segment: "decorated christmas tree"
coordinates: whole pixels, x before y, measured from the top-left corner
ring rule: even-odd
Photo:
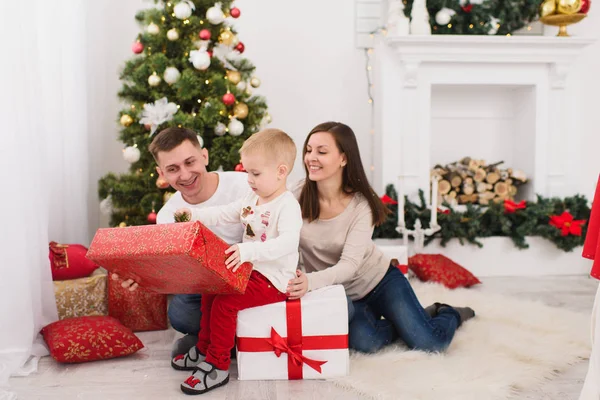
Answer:
[[[127,61],[121,73],[122,88],[118,94],[125,105],[117,117],[120,128],[119,140],[124,143],[123,156],[131,165],[129,172],[120,176],[110,173],[99,180],[99,190],[102,212],[110,215],[110,226],[142,225],[156,222],[156,213],[172,193],[167,183],[158,177],[152,156],[147,149],[156,132],[171,126],[181,126],[194,130],[200,137],[201,144],[209,150],[210,156],[209,170],[240,170],[238,151],[245,139],[269,121],[266,103],[262,97],[252,95],[252,89],[260,86],[260,80],[253,75],[255,67],[241,55],[245,48],[231,22],[241,14],[240,10],[232,5],[233,1],[187,0],[163,2],[155,0],[156,7],[140,11],[135,17],[142,30],[132,44],[133,57]]]

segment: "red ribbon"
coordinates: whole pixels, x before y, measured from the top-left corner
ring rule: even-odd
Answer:
[[[283,353],[288,354],[288,378],[292,380],[303,379],[303,374],[302,369],[304,364],[309,366],[321,374],[321,366],[328,361],[313,360],[302,355],[303,350],[336,349],[348,349],[348,335],[308,336],[302,336],[301,300],[287,300],[286,305],[287,331],[287,338],[281,337],[271,326],[271,338],[263,338],[237,337],[237,344],[238,351],[249,352],[260,352],[273,351],[278,358]]]

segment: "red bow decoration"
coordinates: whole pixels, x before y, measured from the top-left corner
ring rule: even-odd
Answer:
[[[470,13],[472,11],[473,5],[471,4],[467,4],[469,5],[461,6],[462,10],[466,13]]]
[[[289,346],[286,340],[285,340],[277,333],[273,327],[271,329],[271,338],[266,341],[271,345],[277,357],[280,357],[282,353],[287,353],[289,358],[296,366],[300,366],[304,363],[321,374],[321,365],[325,364],[328,361],[321,361],[310,359],[302,355],[302,345]]]
[[[442,214],[449,215],[451,212],[449,208],[437,208],[437,212]]]
[[[550,216],[549,224],[561,230],[561,235],[564,236],[570,235],[581,236],[582,234],[582,225],[586,223],[587,220],[574,220],[574,217],[568,211],[564,211],[560,216],[554,215]]]
[[[381,197],[381,201],[386,205],[397,205],[398,203],[397,201],[390,197],[387,194]]]
[[[517,210],[522,209],[526,209],[526,203],[524,200],[517,203],[508,199],[504,199],[504,209],[506,214],[511,213],[515,213]]]

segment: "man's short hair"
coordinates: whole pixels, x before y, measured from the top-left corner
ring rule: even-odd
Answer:
[[[152,141],[148,148],[157,163],[158,161],[158,153],[162,151],[165,152],[172,150],[187,140],[199,149],[201,148],[197,133],[190,129],[181,127],[170,127],[159,132]]]
[[[288,172],[292,171],[297,152],[296,146],[292,138],[282,130],[269,128],[262,130],[250,136],[243,144],[240,150],[240,154],[261,151],[267,153],[269,157],[278,162],[285,164],[288,168]]]

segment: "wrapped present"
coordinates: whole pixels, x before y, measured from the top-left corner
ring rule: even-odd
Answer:
[[[299,300],[291,300],[243,310],[238,313],[237,324],[237,359],[239,380],[323,379],[348,375],[349,371],[348,330],[348,309],[344,288],[340,285],[326,287],[308,293]]]
[[[88,316],[102,316],[107,315],[107,275],[104,273],[78,279],[58,281],[54,281],[54,288],[58,315],[60,320],[68,318]]]
[[[134,331],[140,331],[163,330],[168,328],[167,313],[167,295],[155,293],[141,287],[132,292],[127,288],[123,288],[120,282],[109,278],[108,285],[108,314],[118,320],[125,326]]]
[[[110,271],[124,278],[132,279],[141,286],[157,293],[174,294],[229,294],[244,293],[253,265],[249,263],[243,263],[235,273],[225,267],[225,261],[228,257],[224,252],[230,246],[198,221],[194,222],[98,229],[86,256]]]

